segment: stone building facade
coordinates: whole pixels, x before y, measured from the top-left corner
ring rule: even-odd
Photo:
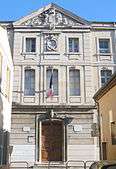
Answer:
[[[49,5],[38,10],[15,22],[7,24],[9,35],[10,43],[13,50],[14,72],[13,102],[12,119],[11,145],[13,145],[12,161],[23,160],[33,163],[42,163],[50,161],[59,162],[64,162],[70,160],[99,160],[99,141],[97,125],[97,111],[95,107],[95,104],[92,98],[94,94],[110,77],[115,70],[116,66],[116,28],[115,23],[111,22],[107,23],[101,22],[89,22],[82,18],[54,4],[49,4]],[[49,94],[50,83],[52,83],[53,95]]]

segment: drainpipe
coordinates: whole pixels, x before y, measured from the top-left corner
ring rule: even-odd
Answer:
[[[100,160],[102,160],[102,148],[101,135],[101,124],[100,126],[101,122],[101,118],[100,114],[99,105],[98,101],[95,100],[96,105],[98,114],[98,124],[99,138],[99,150]]]

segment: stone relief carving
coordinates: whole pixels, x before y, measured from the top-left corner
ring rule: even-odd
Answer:
[[[51,29],[55,27],[56,26],[69,26],[80,25],[78,22],[73,19],[68,17],[64,14],[56,10],[51,8],[51,9],[48,10],[44,12],[36,17],[30,19],[23,23],[23,25],[38,26],[49,26]]]
[[[64,121],[64,125],[67,125],[71,123],[73,119],[73,117],[64,115],[65,114],[61,114],[54,112],[54,110],[53,109],[49,109],[45,111],[47,112],[46,113],[42,115],[39,115],[38,118],[40,121],[47,120],[60,120]]]
[[[44,51],[49,52],[57,52],[58,46],[58,35],[56,34],[46,34],[44,37]]]

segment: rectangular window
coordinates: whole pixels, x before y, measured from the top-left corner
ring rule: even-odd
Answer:
[[[26,38],[26,52],[36,52],[36,38]]]
[[[111,133],[112,145],[116,145],[116,122],[112,122],[111,125]]]
[[[48,69],[46,73],[46,89],[49,90],[50,86],[50,81],[52,75],[53,77],[52,81],[53,89],[53,93],[54,95],[58,95],[58,70],[56,69]]]
[[[24,89],[24,95],[32,96],[35,95],[35,70],[31,69],[27,69],[26,71],[25,69],[25,76]]]
[[[99,53],[110,53],[110,40],[108,39],[99,39]]]
[[[74,69],[71,70],[70,68],[69,73],[69,84],[70,92],[70,96],[80,96],[80,70]]]
[[[77,38],[69,38],[69,52],[75,53],[79,52],[79,39]]]
[[[108,82],[111,77],[112,73],[112,70],[101,70],[101,86],[102,86],[106,83]]]

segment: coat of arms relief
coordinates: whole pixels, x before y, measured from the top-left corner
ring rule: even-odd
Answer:
[[[44,51],[47,52],[58,52],[58,34],[45,34],[44,37]]]
[[[48,9],[47,11],[45,11],[37,16],[28,20],[24,22],[23,21],[23,25],[32,26],[49,26],[51,29],[55,27],[56,26],[72,26],[81,25],[80,23],[76,23],[78,22],[76,21],[72,18],[71,18],[60,12],[52,8]]]

